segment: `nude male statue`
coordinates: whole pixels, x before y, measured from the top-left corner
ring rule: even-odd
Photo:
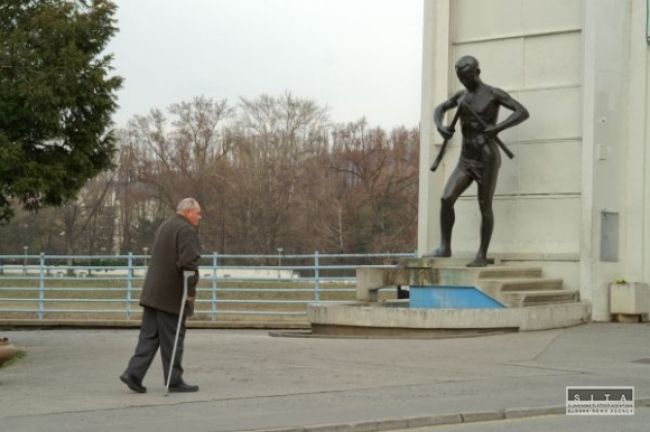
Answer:
[[[451,235],[455,220],[454,203],[474,180],[478,186],[478,199],[481,215],[480,246],[474,260],[467,265],[471,267],[482,267],[488,264],[487,252],[493,231],[494,221],[492,205],[501,159],[499,147],[513,156],[496,135],[503,130],[519,124],[528,118],[529,114],[526,108],[504,91],[486,84],[480,78],[480,70],[478,60],[471,56],[464,56],[457,61],[455,68],[458,79],[466,87],[435,108],[434,119],[438,132],[447,140],[454,134],[453,124],[449,127],[442,124],[445,112],[458,106],[457,116],[461,123],[462,139],[461,155],[457,165],[447,182],[441,200],[440,220],[441,230],[441,241],[439,247],[427,255],[438,257],[451,257]],[[502,105],[513,112],[501,122],[497,124],[499,109]]]

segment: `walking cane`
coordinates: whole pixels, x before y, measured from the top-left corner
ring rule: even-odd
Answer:
[[[195,275],[195,271],[189,271],[185,270],[187,271],[183,271],[183,292],[178,321],[176,333],[173,348],[172,354],[169,365],[169,370],[167,379],[166,384],[166,391],[165,396],[169,395],[169,389],[171,377],[172,372],[177,348],[178,341],[184,313],[185,305],[187,300],[188,286],[188,282],[189,278]]]

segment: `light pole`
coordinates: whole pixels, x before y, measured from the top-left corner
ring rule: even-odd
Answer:
[[[283,249],[282,247],[278,247],[277,249],[278,255],[278,279],[280,279],[281,271],[280,267],[281,265],[281,260]]]
[[[28,246],[23,246],[24,254],[23,270],[23,274],[26,275],[27,273],[27,262]]]

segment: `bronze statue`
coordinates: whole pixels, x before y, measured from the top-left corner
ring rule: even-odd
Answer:
[[[467,265],[471,267],[482,267],[488,264],[487,252],[494,226],[492,205],[501,159],[499,148],[505,152],[511,159],[514,155],[496,135],[501,131],[521,123],[530,116],[526,108],[504,91],[486,84],[480,79],[480,70],[478,60],[471,56],[464,56],[457,61],[455,68],[457,77],[466,89],[458,92],[435,108],[434,119],[438,131],[445,139],[431,170],[435,171],[444,153],[447,142],[453,135],[456,121],[460,120],[463,139],[461,153],[458,163],[447,182],[441,200],[440,220],[441,230],[441,244],[428,256],[441,257],[451,257],[451,236],[455,218],[454,205],[459,196],[476,180],[478,188],[478,198],[481,215],[481,234],[479,250],[474,260]],[[454,107],[458,107],[453,120],[449,127],[442,124],[445,112]],[[499,108],[502,105],[513,112],[504,120],[497,124]]]

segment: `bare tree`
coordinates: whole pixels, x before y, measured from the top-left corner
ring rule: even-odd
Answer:
[[[418,143],[417,131],[395,130],[389,135],[379,128],[368,129],[364,118],[356,122],[340,126],[333,134],[334,161],[332,167],[341,177],[341,183],[349,212],[349,229],[356,251],[379,251],[402,250],[415,242],[415,223],[417,199],[417,157],[414,156]]]
[[[278,97],[264,95],[254,100],[241,99],[240,114],[237,124],[238,145],[233,162],[238,181],[234,182],[235,194],[244,198],[238,207],[234,208],[236,215],[232,220],[239,221],[238,231],[247,233],[248,244],[260,252],[274,253],[278,246],[288,250],[297,248],[298,242],[295,228],[296,214],[299,208],[298,197],[306,173],[299,168],[305,161],[327,148],[327,133],[328,121],[327,110],[310,100],[297,98],[288,93]]]
[[[133,185],[137,184],[141,196],[147,196],[147,200],[157,202],[159,205],[148,205],[155,212],[146,217],[140,217],[140,225],[159,219],[160,212],[167,208],[167,213],[173,210],[180,199],[187,196],[193,196],[202,203],[205,220],[204,229],[208,231],[215,231],[210,221],[216,219],[212,216],[217,212],[215,198],[221,191],[226,178],[221,174],[224,161],[233,147],[225,130],[227,120],[232,117],[233,111],[224,100],[215,100],[201,96],[189,101],[171,105],[168,110],[171,118],[171,126],[166,116],[159,110],[154,109],[146,116],[136,116],[129,124],[122,139],[129,147],[129,158],[134,166],[125,181],[129,188],[133,189]]]
[[[14,252],[27,245],[30,250],[67,253],[140,252],[149,247],[160,222],[169,216],[180,198],[194,195],[201,203],[205,214],[200,228],[204,250],[231,253],[275,253],[281,246],[286,252],[305,253],[316,251],[339,252],[407,251],[415,247],[416,233],[419,132],[415,129],[397,128],[391,131],[370,127],[365,119],[338,125],[330,124],[327,109],[310,100],[287,93],[278,96],[263,95],[254,99],[243,99],[232,109],[226,101],[202,97],[171,105],[166,112],[156,109],[143,116],[135,116],[124,130],[118,131],[119,150],[114,161],[114,170],[88,182],[77,200],[58,209],[47,208],[34,215],[18,213],[9,226],[0,227],[1,251]]]

